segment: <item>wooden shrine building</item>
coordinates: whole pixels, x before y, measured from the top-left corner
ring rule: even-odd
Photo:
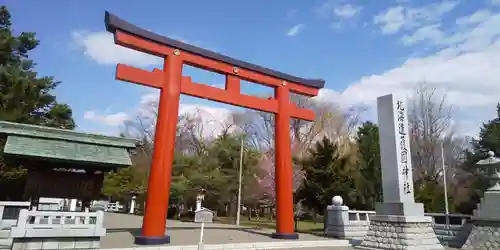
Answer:
[[[23,199],[32,201],[32,206],[37,206],[39,197],[77,199],[82,201],[82,208],[88,206],[90,201],[100,197],[105,173],[114,170],[132,165],[130,156],[136,145],[136,140],[118,137],[114,137],[84,133],[68,130],[0,121],[0,149],[5,162],[12,166],[22,166],[27,169],[27,175],[23,193]]]

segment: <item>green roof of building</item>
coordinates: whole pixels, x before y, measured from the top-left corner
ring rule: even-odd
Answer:
[[[136,148],[137,140],[128,138],[107,136],[41,126],[0,121],[0,134],[4,134],[8,137],[2,153],[9,155],[13,155],[23,157],[31,157],[60,160],[86,164],[94,164],[114,166],[128,166],[132,164],[128,150]]]

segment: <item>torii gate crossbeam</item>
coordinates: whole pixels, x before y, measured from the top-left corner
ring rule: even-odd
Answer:
[[[133,25],[107,12],[105,16],[106,29],[113,34],[116,44],[139,51],[164,58],[163,70],[156,69],[151,72],[121,64],[117,64],[116,79],[160,89],[160,94],[152,163],[149,178],[142,234],[135,239],[136,244],[146,245],[165,244],[170,242],[170,237],[164,234],[169,200],[173,157],[180,95],[183,94],[262,111],[274,113],[276,122],[275,135],[275,149],[276,153],[275,168],[276,203],[277,219],[276,231],[271,237],[285,239],[297,239],[298,235],[294,231],[293,197],[292,190],[292,164],[290,130],[290,117],[311,121],[315,119],[313,111],[300,108],[290,102],[290,92],[312,97],[317,95],[319,90],[324,86],[324,80],[310,80],[289,75],[235,59],[159,35]],[[187,76],[182,75],[183,65],[188,65],[226,75],[226,86],[225,90],[194,82]],[[246,80],[275,88],[275,98],[267,99],[242,94],[240,90],[240,80]]]

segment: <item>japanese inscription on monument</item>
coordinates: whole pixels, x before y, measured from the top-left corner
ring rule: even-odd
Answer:
[[[413,191],[413,184],[410,145],[408,121],[404,98],[391,95],[387,95],[379,97],[377,102],[378,108],[378,118],[380,137],[382,171],[384,202],[414,202]]]
[[[409,171],[411,171],[408,166],[408,158],[407,137],[407,127],[406,122],[405,105],[402,100],[398,100],[396,106],[398,118],[397,117],[398,127],[398,131],[400,143],[399,142],[400,150],[400,162],[402,171],[403,179],[403,189],[406,195],[412,193],[409,177]]]

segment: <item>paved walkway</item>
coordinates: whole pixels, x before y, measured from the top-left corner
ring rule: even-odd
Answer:
[[[105,213],[104,225],[107,230],[107,235],[101,241],[101,248],[127,248],[134,247],[134,235],[140,234],[142,223],[142,217],[133,215],[121,214]],[[223,244],[253,242],[264,242],[281,241],[268,237],[274,231],[265,229],[257,229],[238,227],[231,225],[230,224],[206,224],[204,234],[204,244]],[[171,238],[171,246],[180,245],[195,245],[199,240],[200,228],[200,224],[188,222],[173,221],[167,220],[167,233]],[[300,234],[300,240],[305,241],[328,240],[328,238],[306,234]],[[351,248],[334,248],[337,250],[345,250]],[[313,248],[316,250],[327,249],[325,248]]]
[[[105,213],[104,225],[107,229],[107,235],[101,241],[101,248],[130,248],[134,247],[134,235],[140,234],[142,223],[142,216],[123,214]],[[248,228],[225,224],[215,224],[206,224],[204,235],[204,244],[220,244],[281,241],[269,237],[273,230]],[[171,244],[168,246],[191,245],[195,245],[199,242],[200,224],[189,222],[184,222],[167,220],[167,233],[171,238]],[[351,250],[356,248],[350,247],[316,247],[312,248],[287,248],[291,250]],[[300,234],[300,241],[314,241],[335,240],[324,237],[307,234]],[[452,248],[444,248],[450,250]]]

